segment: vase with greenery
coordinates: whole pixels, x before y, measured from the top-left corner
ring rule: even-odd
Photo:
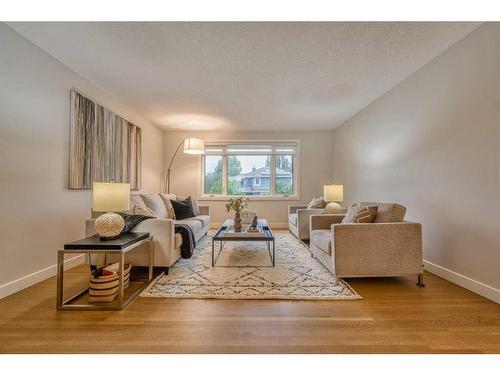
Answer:
[[[232,209],[235,213],[234,224],[234,228],[235,232],[241,232],[241,212],[247,207],[249,203],[249,199],[245,197],[239,197],[235,198],[231,198],[225,205],[227,212],[230,212]]]

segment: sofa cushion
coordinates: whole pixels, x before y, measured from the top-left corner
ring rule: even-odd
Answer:
[[[327,254],[331,255],[332,230],[326,229],[322,229],[320,230],[314,230],[310,231],[310,243],[313,244]]]
[[[198,215],[195,217],[191,219],[196,220],[197,220],[201,222],[203,227],[208,226],[210,222],[210,217],[207,215]]]
[[[201,230],[202,228],[202,222],[199,220],[194,219],[196,218],[189,218],[191,219],[177,220],[174,222],[176,223],[188,225],[191,228],[193,232],[197,232]]]
[[[293,214],[289,214],[289,222],[294,225],[297,226],[297,213],[291,213]]]
[[[167,218],[171,219],[175,219],[175,212],[171,203],[171,200],[176,200],[176,195],[174,194],[160,194],[161,199],[162,199],[164,204],[165,204],[167,212]]]
[[[394,203],[387,203],[365,202],[361,202],[359,206],[378,206],[378,210],[376,215],[373,221],[375,223],[381,223],[400,222],[404,221],[405,211],[406,213],[406,208],[400,204]]]
[[[149,208],[156,213],[159,218],[167,218],[167,210],[165,204],[164,204],[162,199],[159,194],[141,194],[141,197],[144,202],[148,208]]]

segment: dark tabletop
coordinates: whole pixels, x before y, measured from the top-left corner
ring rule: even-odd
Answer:
[[[150,233],[125,233],[127,234],[122,234],[116,239],[103,241],[96,235],[83,239],[69,243],[64,245],[64,250],[122,250],[131,245],[142,240],[146,239],[150,237]]]

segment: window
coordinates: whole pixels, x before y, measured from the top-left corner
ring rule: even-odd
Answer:
[[[214,156],[210,155],[205,157],[204,185],[205,187],[204,194],[222,194],[222,156]]]
[[[215,197],[238,196],[250,196],[266,198],[297,197],[296,169],[298,148],[298,141],[276,143],[264,142],[238,143],[212,143],[206,142],[206,151],[203,157],[203,188],[204,196]]]

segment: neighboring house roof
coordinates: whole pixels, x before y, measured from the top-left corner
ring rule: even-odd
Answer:
[[[239,175],[238,177],[243,178],[256,178],[269,177],[270,175],[270,167],[261,167],[263,168],[256,169],[248,173]],[[292,177],[292,173],[279,168],[277,168],[276,171],[276,176],[279,177]]]

